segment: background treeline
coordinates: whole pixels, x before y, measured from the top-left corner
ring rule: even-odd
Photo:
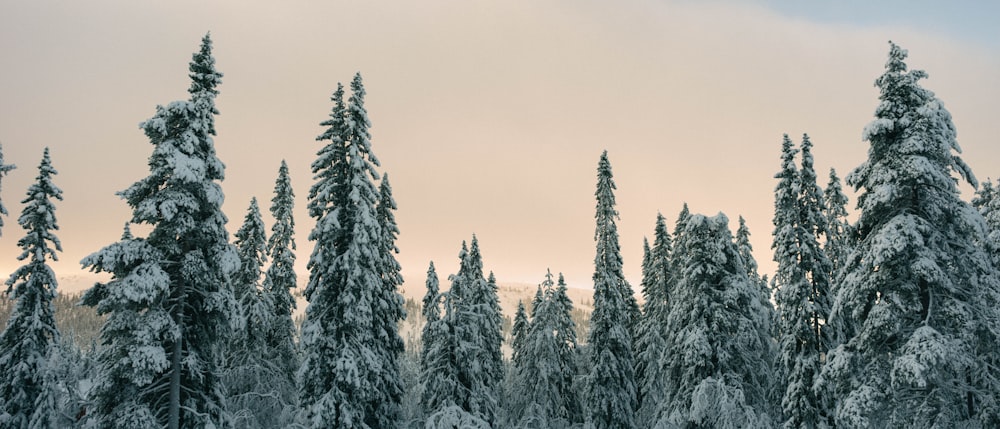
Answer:
[[[613,172],[607,151],[599,157],[596,180],[594,286],[590,313],[574,303],[562,275],[545,272],[532,298],[518,303],[513,315],[503,313],[497,279],[488,269],[476,235],[460,245],[458,273],[441,276],[429,262],[422,301],[404,300],[395,240],[398,234],[391,184],[373,151],[361,75],[336,89],[312,170],[314,181],[305,198],[315,225],[306,238],[314,243],[301,296],[307,303],[303,317],[295,318],[296,299],[294,195],[285,163],[280,164],[268,210],[275,223],[266,232],[260,203],[252,198],[238,230],[230,240],[221,208],[224,167],[213,149],[215,102],[222,76],[216,69],[208,35],[191,60],[189,98],[162,106],[141,126],[153,146],[148,175],[119,193],[133,211],[119,238],[81,261],[86,268],[108,276],[78,297],[56,294],[56,276],[46,264],[61,252],[54,204],[63,198],[47,148],[18,219],[22,264],[7,281],[9,299],[0,308],[6,322],[0,340],[0,428],[208,428],[212,427],[409,428],[712,428],[999,427],[1000,421],[1000,200],[993,182],[980,183],[960,157],[951,116],[934,94],[918,85],[925,73],[905,65],[906,51],[891,43],[884,74],[876,80],[881,102],[863,136],[870,144],[868,159],[846,176],[846,183],[859,192],[857,221],[848,221],[848,201],[834,169],[820,186],[809,136],[781,139],[777,167],[772,251],[778,269],[771,278],[759,274],[744,219],[691,213],[685,204],[671,224],[659,213],[645,243],[638,296],[623,275]],[[963,200],[957,188],[960,179],[979,189],[971,202]],[[12,170],[0,156],[0,178]],[[130,225],[142,225],[146,236],[134,236]]]

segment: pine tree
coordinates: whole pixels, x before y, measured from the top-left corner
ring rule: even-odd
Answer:
[[[4,164],[4,160],[3,156],[2,145],[0,145],[0,183],[2,183],[2,178],[10,172],[11,170],[16,169],[16,165],[12,164]],[[0,215],[6,215],[8,214],[7,210],[0,199]],[[3,218],[0,216],[0,235],[2,235],[2,228],[4,224]]]
[[[972,204],[985,219],[987,229],[982,245],[990,257],[995,267],[1000,268],[1000,199],[997,194],[997,189],[990,180],[981,183]]]
[[[265,274],[263,286],[263,293],[274,308],[270,311],[271,321],[266,337],[268,360],[277,367],[278,374],[272,382],[286,413],[290,413],[297,399],[296,375],[299,357],[295,341],[297,330],[292,317],[296,304],[291,292],[297,285],[297,276],[294,269],[296,245],[294,239],[294,220],[293,216],[294,196],[287,165],[283,159],[276,179],[270,212],[275,219],[267,245],[267,250],[271,263]]]
[[[359,73],[351,83],[352,95],[345,107],[343,87],[339,85],[332,98],[334,105],[330,119],[320,124],[329,128],[316,140],[329,140],[312,164],[316,182],[310,190],[309,212],[318,221],[309,238],[316,243],[308,267],[311,276],[304,294],[309,302],[303,327],[302,342],[304,358],[300,372],[300,405],[306,424],[311,427],[379,427],[392,424],[375,404],[393,396],[392,387],[399,380],[388,380],[385,375],[398,366],[398,355],[392,356],[389,343],[399,340],[376,333],[385,330],[387,313],[376,307],[385,304],[385,242],[377,211],[380,196],[373,181],[379,177],[375,169],[379,164],[371,150],[370,123],[364,103],[365,91]],[[385,407],[397,407],[399,402],[380,404]]]
[[[523,335],[523,358],[517,370],[517,383],[513,392],[516,406],[513,414],[519,427],[565,427],[579,420],[578,405],[572,383],[576,370],[573,352],[575,348],[575,329],[569,316],[569,309],[572,305],[565,293],[565,283],[561,280],[558,289],[549,271],[541,287],[543,295],[534,318]]]
[[[750,234],[749,230],[743,217],[739,215],[738,222],[738,227],[735,238],[735,242],[742,261],[746,270],[747,276],[751,283],[757,286],[759,293],[760,302],[765,311],[764,319],[761,322],[767,332],[772,332],[777,321],[776,313],[771,301],[772,296],[771,289],[766,276],[761,276],[758,271],[758,264],[753,255],[753,248],[749,240]]]
[[[644,254],[642,278],[642,285],[646,301],[643,315],[639,322],[635,340],[636,376],[638,383],[638,416],[640,427],[651,427],[657,409],[662,401],[667,381],[659,364],[666,342],[664,331],[668,308],[668,288],[671,280],[670,261],[673,247],[671,238],[666,226],[665,218],[658,213],[654,229],[654,244],[651,249],[644,239]]]
[[[52,166],[48,148],[45,148],[36,182],[28,188],[26,198],[21,201],[25,206],[17,222],[28,233],[17,242],[22,251],[17,260],[27,262],[13,272],[5,283],[8,287],[6,292],[15,302],[6,326],[0,336],[0,418],[0,428],[26,428],[37,425],[44,414],[34,415],[37,408],[48,408],[44,402],[46,362],[60,337],[55,323],[53,302],[58,281],[47,260],[58,261],[56,251],[62,251],[61,242],[52,231],[58,230],[53,200],[62,200],[62,192],[51,180],[58,173]]]
[[[287,404],[282,401],[280,364],[268,344],[268,336],[272,331],[274,305],[269,294],[264,294],[260,283],[267,254],[265,228],[256,198],[253,198],[242,225],[235,235],[235,244],[240,260],[240,268],[233,276],[233,293],[238,303],[239,315],[238,326],[230,336],[226,353],[224,379],[228,401],[234,417],[234,426],[248,428],[260,428],[281,426],[285,424],[283,413]]]
[[[397,206],[392,194],[392,190],[387,174],[383,174],[379,187],[379,200],[376,206],[375,217],[381,232],[379,269],[383,287],[377,289],[373,306],[373,316],[376,323],[374,335],[377,342],[376,350],[380,353],[381,370],[375,373],[373,381],[379,395],[370,402],[368,414],[375,419],[368,425],[377,428],[386,428],[393,427],[400,414],[400,407],[404,388],[399,366],[399,357],[405,352],[405,345],[399,333],[399,324],[406,316],[404,308],[404,299],[397,289],[404,283],[400,273],[401,267],[394,255],[400,252],[395,242],[399,231],[394,214]]]
[[[459,405],[465,402],[468,392],[462,387],[459,377],[459,362],[456,348],[458,344],[455,328],[455,314],[451,297],[454,289],[442,294],[437,293],[438,279],[432,263],[428,271],[427,287],[428,291],[424,301],[424,315],[427,320],[424,330],[420,380],[422,390],[420,402],[425,413],[431,416],[454,406],[464,411]],[[443,314],[439,306],[439,301],[443,297]]]
[[[831,278],[836,279],[850,252],[853,245],[853,228],[847,219],[848,215],[847,210],[848,198],[843,192],[840,179],[837,175],[835,169],[831,168],[828,183],[824,193],[825,208],[824,213],[827,221],[826,232],[826,240],[824,244],[824,250],[831,263],[833,273]],[[831,290],[831,298],[835,296],[835,292]],[[838,282],[834,281],[833,286]]]
[[[433,261],[431,261],[428,268],[426,282],[425,283],[427,291],[422,301],[422,315],[425,322],[421,337],[422,341],[421,358],[421,371],[427,370],[428,365],[428,354],[435,341],[433,327],[441,318],[440,305],[441,295],[439,289],[439,281]]]
[[[829,315],[832,265],[820,245],[820,238],[825,237],[828,220],[824,213],[823,192],[817,184],[811,151],[812,143],[805,134],[801,146],[802,163],[796,183],[798,191],[791,209],[787,212],[776,210],[775,219],[776,229],[780,227],[780,233],[776,232],[774,247],[781,251],[776,298],[780,315],[779,336],[780,357],[779,364],[783,372],[781,401],[785,428],[815,428],[827,425],[827,411],[824,403],[812,388],[832,341],[832,334],[826,325]],[[781,171],[787,171],[788,167],[784,164]],[[782,211],[787,208],[776,203]],[[788,245],[789,238],[794,244]],[[779,189],[779,195],[785,196]]]
[[[596,219],[596,249],[594,281],[594,306],[588,339],[592,369],[588,377],[586,391],[587,423],[598,429],[634,427],[637,391],[634,370],[632,328],[635,318],[629,299],[635,300],[631,288],[624,278],[616,222],[618,215],[615,205],[613,175],[606,151],[601,156],[598,167]]]
[[[881,96],[873,121],[865,127],[863,136],[870,144],[867,160],[847,177],[848,184],[863,191],[859,197],[858,245],[847,261],[830,322],[846,329],[843,343],[829,353],[819,384],[837,398],[835,421],[841,427],[957,427],[972,426],[995,427],[1000,425],[1000,386],[995,369],[998,332],[997,300],[999,287],[996,270],[977,241],[985,226],[970,205],[960,199],[955,174],[975,186],[976,181],[967,165],[961,160],[951,116],[934,94],[918,84],[928,74],[919,70],[907,71],[907,52],[891,42],[885,73],[875,81]]]
[[[687,248],[677,252],[685,259],[679,263],[678,282],[673,292],[667,323],[667,345],[664,351],[662,364],[670,381],[659,414],[658,426],[686,428],[707,427],[770,427],[769,385],[771,377],[770,335],[760,323],[766,310],[760,305],[759,290],[748,278],[724,215],[709,218],[694,214],[687,220],[683,243]]]
[[[503,379],[503,363],[500,348],[502,341],[501,316],[495,279],[491,273],[488,280],[483,277],[483,264],[477,238],[473,236],[471,244],[467,251],[463,242],[462,261],[458,274],[452,276],[452,285],[448,298],[451,302],[455,317],[453,327],[457,343],[457,362],[475,362],[470,365],[459,365],[457,369],[463,395],[458,405],[471,414],[491,424],[495,423],[501,383]]]
[[[224,165],[216,156],[213,142],[216,88],[223,75],[215,70],[210,38],[206,34],[189,67],[192,82],[189,100],[157,107],[156,115],[141,125],[154,147],[149,163],[151,174],[120,193],[133,210],[132,222],[153,226],[147,239],[123,239],[85,258],[81,263],[95,271],[114,275],[109,283],[99,283],[87,293],[83,302],[110,316],[101,334],[106,348],[100,358],[101,376],[95,387],[100,427],[155,424],[172,428],[229,425],[224,410],[218,368],[220,344],[230,320],[233,297],[229,287],[230,277],[239,267],[239,259],[225,229],[227,219],[220,209],[224,198],[219,182],[224,179]]]
[[[515,371],[521,367],[525,350],[526,337],[530,324],[524,306],[523,301],[519,300],[513,321],[511,333],[512,341],[511,340],[512,356],[511,361]]]

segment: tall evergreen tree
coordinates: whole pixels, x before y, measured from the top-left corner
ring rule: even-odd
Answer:
[[[2,183],[2,178],[6,175],[12,170],[16,168],[16,165],[12,164],[5,164],[4,161],[3,154],[2,145],[0,145],[0,183]],[[8,214],[7,210],[0,199],[0,215],[6,215]],[[2,235],[2,228],[4,224],[3,218],[0,216],[0,235]]]
[[[835,169],[831,168],[829,174],[829,180],[824,192],[824,200],[825,204],[824,213],[827,221],[826,232],[826,240],[824,244],[824,250],[829,260],[833,271],[831,278],[836,279],[850,252],[853,245],[853,227],[847,219],[848,215],[847,209],[848,199],[843,191],[840,179],[837,175]],[[832,289],[831,294],[831,301],[835,294]],[[833,287],[838,283],[834,280]]]
[[[223,375],[228,402],[234,418],[234,426],[248,428],[276,427],[288,424],[282,418],[287,404],[282,400],[281,368],[267,341],[275,318],[270,294],[264,293],[261,286],[262,270],[267,258],[265,228],[256,198],[252,198],[243,223],[235,235],[235,243],[240,260],[240,268],[233,276],[233,293],[238,303],[239,319],[236,329],[230,335],[225,356],[225,371]]]
[[[859,197],[858,245],[847,262],[831,319],[845,319],[845,340],[829,354],[820,382],[837,400],[835,417],[839,427],[997,427],[1000,423],[1000,386],[996,370],[998,281],[996,271],[977,241],[985,227],[970,205],[960,199],[955,174],[974,185],[976,181],[967,165],[961,160],[951,116],[934,94],[918,85],[926,72],[906,69],[906,51],[891,43],[885,72],[875,82],[881,93],[874,120],[866,126],[863,136],[870,144],[868,159],[848,176],[847,183],[863,191]]]
[[[672,250],[672,241],[666,226],[665,218],[658,213],[654,229],[654,244],[651,249],[644,239],[644,256],[642,278],[643,291],[646,298],[644,313],[639,322],[635,340],[636,376],[638,383],[638,423],[643,427],[651,427],[657,409],[663,398],[667,381],[659,364],[661,355],[666,345],[665,326],[668,308],[668,287],[671,280],[670,262]]]
[[[46,261],[58,261],[56,251],[62,251],[61,243],[53,231],[58,230],[53,200],[62,200],[62,192],[51,180],[58,173],[52,166],[48,148],[45,148],[36,182],[27,189],[27,196],[22,202],[25,206],[17,222],[28,233],[17,242],[22,251],[17,260],[27,262],[13,272],[5,283],[8,287],[6,292],[15,302],[6,326],[0,336],[0,428],[25,428],[36,425],[47,416],[43,413],[35,413],[37,406],[49,410],[44,401],[46,362],[59,339],[59,332],[55,324],[53,302],[58,280]]]
[[[376,306],[389,305],[385,300],[385,242],[377,208],[380,196],[374,182],[379,177],[375,169],[379,164],[371,150],[370,123],[364,103],[366,93],[359,73],[351,83],[352,95],[345,106],[343,87],[339,85],[332,98],[334,105],[330,119],[320,124],[329,128],[316,139],[330,142],[319,151],[312,167],[316,182],[310,190],[309,212],[318,221],[309,238],[316,243],[309,262],[310,278],[305,293],[308,302],[302,337],[304,357],[300,374],[301,407],[306,425],[313,427],[380,427],[393,425],[390,409],[398,408],[399,395],[392,393],[398,380],[391,380],[392,367],[398,369],[398,355],[392,355],[390,343],[399,340],[385,331],[386,317],[394,317]]]
[[[687,220],[683,243],[687,248],[677,252],[685,258],[680,264],[679,278],[673,294],[667,324],[667,343],[662,360],[669,382],[659,413],[658,427],[698,428],[705,427],[770,427],[769,385],[771,377],[770,335],[760,323],[766,311],[760,304],[759,291],[749,280],[727,224],[729,220],[721,214],[711,218],[695,214]]]
[[[294,407],[297,397],[297,390],[295,376],[298,366],[299,357],[295,341],[297,330],[292,317],[296,304],[291,292],[297,285],[297,276],[294,269],[296,245],[294,239],[294,219],[293,215],[294,195],[286,162],[282,159],[275,185],[270,212],[275,221],[271,228],[271,234],[267,243],[267,250],[271,263],[265,274],[262,292],[273,307],[271,311],[271,322],[266,337],[267,351],[270,361],[277,367],[278,373],[276,378],[272,381],[281,401],[286,409]]]
[[[383,174],[379,187],[379,199],[376,206],[375,217],[382,234],[379,238],[380,248],[379,270],[383,286],[377,290],[373,307],[375,327],[376,350],[380,353],[381,371],[374,373],[374,382],[379,396],[370,401],[368,414],[374,416],[374,421],[369,426],[380,428],[394,427],[401,410],[400,406],[404,390],[403,381],[400,373],[399,358],[405,352],[405,345],[399,333],[399,323],[407,316],[404,307],[404,299],[397,289],[404,283],[400,273],[401,267],[394,255],[400,252],[396,244],[396,239],[399,232],[394,213],[397,208],[387,174]]]
[[[213,142],[216,88],[223,75],[215,70],[211,39],[206,34],[189,67],[191,80],[190,99],[158,107],[155,115],[141,125],[154,147],[149,163],[151,174],[119,193],[133,209],[132,222],[153,226],[147,239],[123,239],[87,257],[81,263],[95,271],[112,273],[112,281],[95,285],[86,295],[83,302],[110,316],[102,331],[101,375],[95,388],[100,427],[129,427],[153,425],[183,428],[229,425],[224,410],[218,369],[220,342],[229,323],[231,303],[230,277],[239,267],[239,259],[225,229],[227,219],[220,209],[224,198],[219,181],[224,179],[224,165],[216,156]]]
[[[615,206],[613,173],[605,151],[600,158],[598,169],[595,242],[596,248],[594,282],[594,310],[592,314],[588,339],[592,369],[588,377],[586,391],[586,421],[596,429],[634,427],[637,402],[637,391],[634,368],[632,329],[635,315],[630,304],[629,298],[635,299],[631,287],[624,279],[616,221],[619,217]]]
[[[805,134],[801,146],[802,161],[797,181],[798,191],[791,211],[783,212],[787,207],[776,205],[775,223],[780,230],[776,231],[774,247],[781,250],[776,298],[780,315],[779,336],[780,357],[778,362],[783,371],[781,404],[786,428],[814,428],[828,425],[825,405],[812,388],[831,343],[831,334],[826,324],[830,309],[830,292],[832,265],[820,245],[820,238],[825,236],[828,221],[824,213],[823,192],[817,184],[811,151],[812,143]],[[787,171],[787,166],[783,165],[781,171]],[[786,196],[779,189],[779,195]],[[786,240],[792,240],[791,246]]]

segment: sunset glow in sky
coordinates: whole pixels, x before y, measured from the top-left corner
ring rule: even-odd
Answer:
[[[187,97],[187,65],[202,36],[211,30],[218,68],[224,75],[218,102],[216,150],[227,167],[224,187],[230,232],[237,230],[254,195],[267,210],[281,158],[287,160],[296,194],[296,234],[301,279],[312,247],[306,238],[314,223],[305,210],[313,160],[333,89],[360,71],[364,77],[375,153],[390,177],[398,206],[400,260],[407,282],[423,283],[428,261],[434,260],[442,277],[457,270],[460,242],[478,234],[486,266],[503,282],[541,282],[547,268],[564,273],[572,286],[589,288],[593,267],[594,190],[599,153],[607,148],[618,187],[619,228],[627,278],[638,289],[642,236],[651,236],[658,210],[672,226],[684,201],[696,213],[725,212],[734,224],[739,215],[746,217],[761,272],[770,273],[773,194],[782,134],[811,136],[822,186],[830,166],[843,178],[865,159],[868,146],[860,137],[878,102],[874,81],[882,72],[891,39],[910,51],[909,66],[930,73],[923,85],[934,91],[953,115],[965,159],[980,179],[1000,177],[1000,31],[993,21],[1000,11],[993,2],[851,1],[808,7],[797,1],[544,0],[540,1],[300,1],[282,2],[204,1],[136,2],[102,0],[82,2],[0,0],[0,137],[6,161],[19,167],[2,181],[2,198],[9,211],[0,239],[0,269],[4,278],[17,265],[20,203],[47,145],[66,201],[55,203],[64,252],[53,268],[63,277],[81,274],[79,259],[118,239],[131,211],[115,194],[149,173],[146,163],[152,147],[137,125],[152,115],[156,105]]]

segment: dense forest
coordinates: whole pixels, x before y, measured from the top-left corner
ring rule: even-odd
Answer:
[[[1000,427],[1000,195],[994,182],[979,183],[961,157],[951,116],[937,96],[919,84],[927,73],[906,67],[907,51],[891,43],[884,73],[876,79],[880,103],[862,135],[869,144],[868,159],[845,176],[845,183],[859,192],[854,220],[837,171],[832,169],[821,186],[810,137],[776,139],[772,277],[760,274],[744,219],[691,213],[685,204],[671,224],[660,213],[643,247],[642,278],[637,292],[623,276],[613,170],[607,150],[600,155],[596,169],[593,295],[589,314],[573,303],[562,275],[545,272],[533,298],[519,302],[512,316],[501,309],[497,276],[487,270],[477,236],[459,244],[459,271],[442,277],[429,261],[422,301],[403,300],[393,189],[374,152],[361,74],[333,91],[305,200],[314,224],[306,237],[313,245],[304,288],[297,288],[294,194],[285,161],[280,164],[268,210],[274,224],[266,231],[260,202],[253,198],[232,238],[222,209],[224,166],[214,149],[216,102],[223,76],[215,67],[211,39],[206,35],[190,63],[188,99],[161,105],[141,127],[153,147],[147,175],[118,193],[133,213],[119,236],[80,262],[87,269],[108,276],[78,297],[57,292],[57,277],[49,265],[61,251],[55,205],[64,198],[47,148],[16,223],[24,229],[18,267],[6,281],[8,298],[0,306],[0,428],[721,428]],[[959,195],[960,180],[978,189],[970,202]],[[0,179],[16,167],[4,163],[0,149]],[[302,318],[294,317],[299,296],[307,303]],[[133,224],[149,233],[134,236]]]

